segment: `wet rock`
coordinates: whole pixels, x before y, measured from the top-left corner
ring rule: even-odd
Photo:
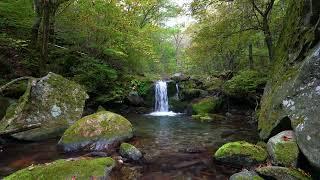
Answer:
[[[247,142],[243,141],[236,141],[238,142],[233,142],[225,144],[216,151],[214,155],[214,158],[219,161],[226,163],[242,166],[249,166],[257,164],[262,163],[267,159],[267,154],[266,150],[259,146],[251,144]]]
[[[114,159],[110,158],[100,158],[92,159],[88,158],[84,159],[78,158],[80,159],[64,159],[58,160],[53,162],[40,165],[32,165],[24,169],[18,171],[4,178],[5,180],[26,179],[30,180],[47,179],[93,179],[91,178],[98,179],[107,179],[111,170],[112,170],[115,165]]]
[[[216,110],[220,107],[222,102],[220,98],[216,97],[209,97],[201,99],[194,103],[192,105],[193,112],[196,114],[207,114]]]
[[[256,172],[252,171],[249,171],[245,169],[245,170],[242,171],[238,173],[232,175],[229,179],[230,180],[263,180],[263,178],[259,176]]]
[[[208,95],[208,92],[204,90],[200,89],[192,88],[188,89],[183,89],[181,92],[181,99],[185,101],[190,101],[197,98],[202,97],[204,97]]]
[[[8,131],[14,129],[18,129],[29,125],[41,123],[41,127],[34,129],[18,133],[11,135],[15,138],[22,140],[29,140],[33,141],[51,138],[59,136],[72,124],[81,117],[85,102],[88,96],[82,87],[77,83],[68,80],[59,75],[50,72],[48,75],[39,79],[30,79],[26,92],[22,95],[17,103],[12,105],[8,108],[5,116],[0,125],[0,131]]]
[[[271,157],[272,161],[273,164],[278,165],[289,167],[294,167],[298,164],[297,163],[299,152],[298,146],[297,146],[295,138],[294,133],[293,131],[284,131],[269,139],[268,143],[267,144],[267,148],[268,152]]]
[[[126,119],[120,115],[111,112],[105,111],[101,111],[94,114],[84,117],[76,122],[76,123],[66,130],[59,142],[58,145],[63,148],[64,151],[76,151],[80,150],[89,151],[94,151],[109,150],[116,145],[123,141],[132,137],[133,136],[131,123]]]
[[[139,95],[137,91],[131,91],[128,96],[127,98],[130,104],[136,106],[140,106],[144,105],[144,101],[142,97]]]
[[[312,178],[307,174],[303,171],[299,169],[282,167],[276,166],[267,166],[265,167],[257,168],[255,171],[262,176],[281,180],[311,180]]]
[[[132,160],[136,161],[142,158],[142,154],[139,149],[138,149],[134,146],[130,144],[126,143],[122,143],[120,147],[120,151],[119,151],[121,155]]]

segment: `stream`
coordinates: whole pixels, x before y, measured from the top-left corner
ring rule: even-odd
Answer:
[[[203,123],[193,120],[189,117],[184,115],[172,116],[161,116],[157,117],[148,115],[129,114],[125,116],[133,123],[135,136],[130,142],[140,149],[144,154],[145,162],[141,164],[134,164],[126,163],[124,164],[132,169],[138,169],[141,173],[141,179],[178,179],[182,178],[209,179],[226,179],[233,173],[237,171],[231,167],[214,162],[212,156],[214,151],[221,145],[227,142],[239,140],[246,140],[250,142],[256,142],[258,138],[255,124],[250,124],[246,115],[240,112],[223,121],[219,121],[208,123]],[[17,142],[13,141],[1,147],[0,158],[0,178],[27,166],[34,164],[50,162],[57,159],[75,157],[82,154],[65,154],[58,152],[56,147],[57,139],[53,139],[42,142]],[[120,172],[116,170],[112,174],[113,179],[120,179]]]

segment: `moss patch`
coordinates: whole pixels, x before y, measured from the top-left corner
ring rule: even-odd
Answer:
[[[296,162],[298,157],[299,150],[297,144],[294,142],[288,142],[286,143],[277,143],[274,148],[275,152],[274,151],[276,160],[279,164],[286,166],[290,166]]]
[[[290,168],[275,166],[265,166],[267,167],[257,168],[256,170],[258,173],[264,176],[272,177],[276,179],[292,179],[307,180],[311,180],[311,176],[306,173],[300,169]]]
[[[192,105],[193,112],[196,114],[207,114],[211,112],[213,112],[218,109],[221,105],[222,104],[222,100],[220,98],[214,97],[210,97],[202,99],[197,102],[193,104]]]
[[[95,159],[90,159],[68,160],[58,160],[48,164],[32,166],[18,171],[4,178],[6,180],[15,180],[19,179],[32,180],[49,180],[68,179],[72,179],[73,176],[77,179],[81,179],[86,180],[92,178],[92,177],[99,178],[105,177],[107,172],[111,170],[115,164],[114,160],[111,158],[99,158]]]
[[[257,162],[261,162],[265,161],[267,157],[267,153],[266,150],[259,146],[251,144],[247,142],[243,141],[236,141],[238,142],[233,142],[225,144],[221,147],[215,152],[214,157],[217,159],[229,157],[234,156],[244,156],[248,157],[253,160]]]

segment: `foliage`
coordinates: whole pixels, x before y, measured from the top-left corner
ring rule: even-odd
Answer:
[[[257,89],[265,84],[266,84],[267,78],[262,74],[256,71],[248,70],[244,71],[239,72],[239,74],[235,76],[230,80],[227,81],[224,85],[224,91],[228,94],[237,96],[238,95],[244,95],[252,93],[255,93]]]

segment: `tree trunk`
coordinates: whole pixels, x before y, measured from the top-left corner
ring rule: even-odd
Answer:
[[[251,43],[249,45],[249,67],[250,69],[254,69],[253,54],[253,47]]]
[[[265,40],[268,50],[269,60],[271,64],[273,61],[274,55],[273,50],[273,46],[272,33],[271,33],[267,18],[268,17],[264,18],[263,23],[263,30],[265,38]]]
[[[53,44],[55,44],[55,16],[57,9],[57,7],[52,7],[50,13],[50,20],[49,35],[49,42]]]
[[[50,7],[49,0],[44,0],[43,3],[43,25],[42,38],[41,55],[39,70],[41,75],[44,75],[46,72],[46,66],[48,62],[48,46],[49,38],[50,20]]]
[[[42,6],[40,1],[36,0],[34,0],[34,10],[36,15],[34,21],[32,28],[32,32],[31,33],[32,37],[31,38],[31,42],[33,46],[36,46],[38,41],[38,35],[40,26],[42,19],[42,10],[41,6]]]

